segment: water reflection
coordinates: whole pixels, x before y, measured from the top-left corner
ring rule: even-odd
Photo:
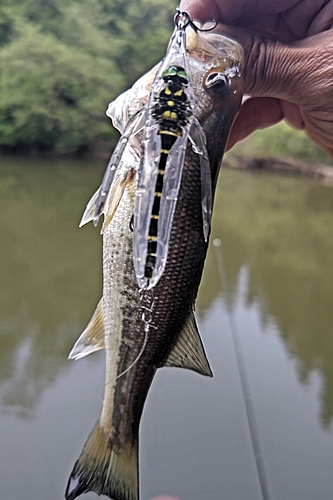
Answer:
[[[0,292],[0,398],[2,411],[14,410],[27,417],[33,413],[45,388],[52,383],[60,372],[68,368],[67,353],[89,318],[99,298],[101,287],[101,241],[92,225],[79,230],[77,225],[84,207],[104,170],[104,162],[95,166],[72,162],[68,163],[19,162],[9,161],[1,165],[0,194],[1,217],[0,268],[1,287]],[[332,337],[333,311],[331,304],[333,292],[333,188],[306,180],[242,172],[222,171],[215,206],[213,236],[222,239],[222,248],[229,288],[221,285],[211,247],[198,300],[198,314],[204,316],[220,293],[226,303],[232,306],[235,300],[240,270],[245,267],[248,271],[247,305],[259,304],[263,328],[273,318],[290,356],[296,359],[299,380],[306,384],[312,371],[319,373],[322,381],[320,418],[323,426],[329,426],[333,415],[333,344]]]
[[[94,183],[94,171],[76,163],[6,161],[1,167],[0,194],[1,217],[0,222],[1,243],[0,248],[0,340],[1,344],[0,383],[0,401],[2,409],[14,410],[25,416],[32,414],[43,391],[67,364],[67,354],[72,344],[87,320],[100,291],[100,239],[92,237],[89,230],[79,231],[78,222],[83,209],[84,200],[88,199]]]
[[[333,188],[311,181],[274,175],[222,171],[215,207],[213,236],[221,239],[223,256],[229,288],[222,286],[215,269],[216,263],[211,249],[200,293],[199,312],[208,310],[216,295],[222,293],[226,302],[232,305],[235,299],[240,270],[245,266],[249,273],[247,299],[248,306],[255,303],[260,304],[263,329],[269,320],[273,317],[290,356],[296,358],[299,380],[306,385],[313,370],[320,373],[322,381],[320,418],[323,426],[329,426],[333,415],[333,310],[332,306],[333,290]]]

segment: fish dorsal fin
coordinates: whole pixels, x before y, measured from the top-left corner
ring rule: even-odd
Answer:
[[[172,349],[165,364],[163,366],[187,368],[197,372],[203,375],[212,377],[213,375],[202,343],[193,312],[191,312],[183,329],[176,343]]]
[[[104,325],[103,310],[103,299],[101,299],[92,317],[87,326],[78,339],[72,349],[69,355],[69,359],[79,359],[91,353],[101,349],[105,348],[105,343],[104,339],[105,335]]]

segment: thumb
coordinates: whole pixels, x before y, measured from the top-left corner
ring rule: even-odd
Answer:
[[[327,31],[306,39],[287,44],[280,41],[268,33],[248,30],[219,24],[216,29],[223,35],[233,38],[242,45],[244,52],[245,65],[243,74],[244,80],[244,93],[252,96],[263,97],[272,97],[293,103],[302,108],[308,108],[312,105],[317,106],[321,91],[328,97],[328,91],[324,83],[332,80],[333,30]],[[330,85],[329,94],[333,93]]]
[[[244,102],[234,125],[229,141],[228,148],[257,129],[272,125],[283,119],[287,121],[296,128],[305,130],[310,138],[320,147],[332,156],[333,126],[333,87],[331,83],[333,76],[333,29],[296,42],[285,44],[268,34],[226,26],[219,25],[218,29],[221,34],[233,38],[243,46],[245,62],[243,72],[245,94],[251,95],[251,99]]]
[[[221,33],[234,39],[243,46],[244,54],[244,67],[243,71],[244,87],[244,93],[252,96],[243,102],[239,113],[232,127],[227,146],[227,150],[231,149],[237,142],[244,139],[257,130],[272,126],[284,119],[297,129],[304,129],[304,124],[299,106],[294,103],[291,90],[290,72],[294,74],[290,69],[293,49],[269,34],[242,29],[224,25],[218,25],[218,29]]]
[[[240,43],[244,51],[244,67],[243,71],[244,85],[244,92],[252,96],[286,98],[287,79],[289,80],[291,61],[291,50],[289,46],[281,42],[271,35],[267,33],[248,30],[227,25],[218,24],[216,31],[223,35],[231,38]]]

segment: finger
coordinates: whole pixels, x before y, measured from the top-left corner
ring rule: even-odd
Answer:
[[[284,9],[283,5],[277,9],[271,6],[267,9],[265,7],[266,0],[261,0],[262,5],[259,5],[259,10],[253,7],[253,0],[185,0],[181,0],[179,7],[179,9],[188,13],[193,20],[208,21],[213,18],[220,22],[237,26],[239,25],[239,20],[243,18],[247,19],[250,15],[255,21],[255,25],[257,25],[257,17],[261,18],[261,12],[267,12],[270,14],[283,11]],[[288,3],[292,2],[297,2],[300,0],[284,0]],[[251,23],[245,23],[244,26],[252,26]],[[275,15],[273,16],[275,20]]]
[[[288,44],[283,43],[267,33],[252,31],[219,24],[216,31],[235,40],[241,44],[244,50],[245,67],[243,71],[244,85],[244,92],[252,96],[271,97],[295,103],[300,107],[306,109],[311,107],[318,108],[318,102],[326,101],[327,105],[331,107],[333,91],[333,87],[328,83],[332,81],[333,29],[306,39]]]
[[[287,53],[289,49],[288,45],[283,44],[269,34],[226,25],[224,24],[219,24],[216,28],[216,32],[224,36],[232,38],[241,45],[244,51],[244,56],[245,66],[243,71],[244,85],[244,91],[249,94],[258,96],[267,95],[270,91],[272,85],[276,87],[279,83],[283,75],[287,70],[289,59]],[[280,61],[285,59],[284,65],[280,65]],[[277,95],[270,95],[270,97],[281,97]],[[279,72],[279,78],[277,78],[277,72]]]
[[[307,36],[311,36],[319,33],[329,29],[333,27],[333,0],[329,0],[327,4],[321,8],[317,15],[315,16],[310,25],[308,31]]]
[[[220,15],[219,10],[214,0],[182,0],[179,5],[179,9],[188,13],[192,20],[196,20],[204,23],[213,19],[220,20]]]
[[[317,121],[305,114],[303,120],[303,113],[295,106],[290,103],[276,99],[270,98],[250,98],[244,102],[232,128],[227,145],[226,151],[230,150],[236,143],[251,135],[254,131],[275,125],[284,119],[296,129],[303,129],[307,134],[311,140],[315,143],[333,159],[333,152],[331,131],[326,129],[324,121],[321,127]]]
[[[271,126],[281,121],[283,117],[281,108],[277,99],[265,98],[250,98],[244,102],[231,130],[226,150],[230,150],[236,143],[246,138],[256,130]]]
[[[242,105],[240,112],[237,117],[231,131],[227,146],[227,150],[231,149],[236,143],[244,139],[257,130],[269,127],[278,123],[283,119],[295,128],[300,129],[304,129],[304,122],[298,107],[293,104],[273,98],[248,98]]]
[[[305,128],[307,134],[312,140],[315,143],[322,149],[333,159],[332,132],[332,121],[320,118],[316,118],[310,115],[304,114],[304,118]]]

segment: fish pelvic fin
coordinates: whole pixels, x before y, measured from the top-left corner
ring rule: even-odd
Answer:
[[[87,326],[78,339],[70,352],[68,358],[71,359],[79,359],[91,353],[101,349],[105,348],[105,331],[104,327],[103,306],[103,297],[98,304],[96,309],[94,313]]]
[[[196,323],[193,311],[191,312],[182,331],[163,366],[187,368],[192,370],[200,374],[211,377],[213,376],[198,329]]]
[[[131,446],[124,448],[114,445],[104,432],[98,420],[95,425],[85,444],[80,456],[75,464],[68,482],[65,494],[66,500],[73,500],[80,495],[87,492],[92,491],[100,495],[105,495],[114,500],[139,500],[138,467],[138,442]]]

